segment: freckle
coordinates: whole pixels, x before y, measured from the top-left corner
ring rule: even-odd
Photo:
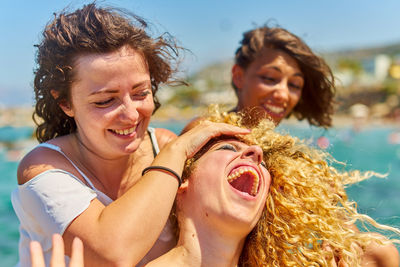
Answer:
[[[206,213],[206,217],[208,217],[209,216],[207,212]]]
[[[192,234],[193,239],[195,236],[195,234]]]

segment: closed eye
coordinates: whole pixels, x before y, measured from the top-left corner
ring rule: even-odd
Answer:
[[[302,86],[292,83],[289,84],[289,85],[294,88],[299,90],[302,89]]]
[[[135,96],[140,97],[145,97],[150,94],[150,91],[148,90],[144,90],[146,91],[142,91],[135,94]]]
[[[274,82],[277,80],[275,78],[268,76],[261,76],[262,79],[270,82]]]
[[[217,148],[217,150],[230,150],[236,152],[237,152],[237,149],[235,148],[236,147],[230,144],[225,144]]]
[[[103,101],[95,102],[94,103],[95,105],[100,107],[104,107],[111,103],[114,99],[115,98],[111,98]]]

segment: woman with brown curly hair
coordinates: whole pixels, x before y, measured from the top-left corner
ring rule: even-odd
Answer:
[[[245,108],[258,107],[277,124],[283,119],[293,114],[300,120],[307,119],[309,123],[317,126],[328,127],[332,126],[333,103],[335,91],[333,75],[329,67],[322,58],[318,56],[297,36],[282,28],[263,26],[244,33],[240,46],[235,53],[235,63],[232,69],[232,85],[238,98],[238,102],[235,111],[239,111]]]
[[[177,246],[165,255],[151,262],[147,266],[303,266],[364,266],[362,249],[372,244],[391,244],[388,240],[372,233],[361,233],[348,226],[357,221],[363,222],[379,229],[392,230],[398,237],[400,233],[398,229],[378,224],[368,216],[358,213],[355,202],[348,200],[344,187],[371,177],[374,173],[341,172],[329,165],[330,157],[326,152],[311,148],[299,139],[277,133],[272,122],[265,120],[257,124],[255,120],[232,113],[225,113],[214,110],[206,120],[226,123],[252,129],[251,134],[239,137],[224,136],[212,139],[192,158],[187,161],[183,175],[184,181],[177,194],[175,215],[179,226],[179,240]],[[399,257],[388,259],[389,266],[398,266]],[[374,266],[371,261],[368,266]]]
[[[61,234],[66,242],[66,255],[71,255],[70,247],[75,236],[81,239],[85,247],[85,264],[89,266],[140,265],[166,252],[176,244],[167,220],[179,185],[185,159],[193,154],[212,137],[224,134],[238,134],[249,132],[229,125],[213,124],[202,125],[185,135],[178,138],[167,129],[155,129],[148,127],[151,115],[159,106],[156,96],[160,84],[172,81],[173,64],[179,50],[173,40],[166,35],[154,38],[150,36],[143,19],[116,9],[99,7],[95,4],[89,4],[73,12],[60,12],[45,28],[38,49],[34,86],[36,97],[34,119],[38,125],[36,134],[40,144],[23,158],[18,169],[18,187],[12,194],[13,206],[20,221],[20,234],[19,253],[21,266],[30,266],[29,243],[34,240],[39,242],[44,251],[45,263],[50,264],[51,242],[54,233]]]
[[[332,117],[334,110],[334,99],[335,91],[333,74],[323,58],[316,55],[303,40],[283,28],[263,26],[244,33],[240,45],[235,54],[235,63],[232,68],[232,86],[238,99],[236,107],[231,111],[238,111],[255,108],[260,111],[261,116],[269,117],[277,125],[292,114],[300,120],[307,119],[310,124],[327,128],[332,126]],[[192,127],[190,122],[187,127]],[[193,121],[195,125],[197,119]]]

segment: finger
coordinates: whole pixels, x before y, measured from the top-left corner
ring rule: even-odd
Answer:
[[[251,132],[251,130],[232,125],[225,123],[214,123],[207,121],[205,121],[189,131],[182,135],[182,136],[186,136],[202,134],[206,133],[208,137],[213,137],[221,135],[234,135],[247,134]]]
[[[212,122],[211,127],[217,127],[215,131],[215,134],[223,134],[230,135],[243,134],[247,134],[251,132],[252,131],[246,128],[243,128],[225,123],[213,123]]]
[[[83,267],[84,265],[84,258],[83,253],[84,255],[83,242],[77,237],[75,237],[72,243],[72,251],[71,256],[70,263],[69,267]]]
[[[64,247],[64,243],[62,238],[61,235],[57,234],[54,234],[52,238],[53,245],[52,250],[52,255],[51,259],[50,264],[51,267],[65,267]]]
[[[336,267],[337,265],[335,258],[333,254],[333,251],[331,247],[327,242],[323,242],[322,247],[324,250],[330,252],[332,256],[331,260],[328,261],[328,266],[332,267]],[[328,260],[328,257],[326,257],[326,260]]]
[[[341,259],[338,264],[338,267],[348,267],[348,265],[345,261],[344,263],[344,260]]]
[[[207,142],[213,138],[223,135],[232,135],[230,136],[249,134],[251,131],[248,129],[242,128],[235,126],[223,123],[213,123],[207,122],[209,123],[204,123],[194,128],[190,131],[185,134],[185,138],[189,138],[189,144],[190,144],[187,148],[187,157],[191,157],[197,153]]]
[[[45,264],[43,255],[42,248],[39,242],[35,241],[31,241],[33,242],[30,242],[30,247],[31,261],[32,267],[45,267]]]

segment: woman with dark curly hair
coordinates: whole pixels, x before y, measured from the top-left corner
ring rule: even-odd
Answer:
[[[18,188],[12,192],[12,203],[20,222],[20,234],[19,253],[21,266],[30,266],[29,251],[30,240],[38,241],[43,249],[46,266],[50,261],[53,233],[61,234],[66,242],[66,255],[71,255],[71,245],[75,237],[80,237],[85,247],[85,266],[141,265],[167,251],[175,245],[168,218],[177,190],[185,159],[193,154],[212,137],[224,134],[245,134],[247,130],[223,124],[204,124],[178,138],[171,132],[165,129],[155,129],[148,127],[151,115],[159,106],[156,95],[160,84],[172,81],[173,64],[179,49],[172,39],[165,36],[153,38],[148,33],[143,19],[119,10],[99,7],[94,4],[89,4],[73,12],[60,12],[45,28],[38,49],[34,86],[36,97],[34,120],[38,125],[36,134],[40,144],[23,158],[18,169]]]
[[[329,67],[323,59],[315,54],[299,37],[282,28],[263,26],[244,33],[240,45],[235,54],[235,63],[232,68],[232,86],[238,99],[236,107],[231,111],[238,111],[257,108],[262,116],[268,117],[278,124],[292,114],[300,120],[307,119],[310,124],[327,128],[332,125],[332,117],[334,110],[334,98],[335,92],[334,77]]]
[[[309,123],[317,126],[328,127],[332,126],[332,117],[334,110],[333,103],[335,91],[333,75],[329,67],[322,58],[318,56],[297,36],[282,28],[263,26],[244,33],[240,46],[235,53],[235,63],[232,69],[232,85],[238,98],[238,102],[235,110],[239,111],[245,108],[260,107],[277,125],[283,119],[293,114],[300,120],[307,119]]]

